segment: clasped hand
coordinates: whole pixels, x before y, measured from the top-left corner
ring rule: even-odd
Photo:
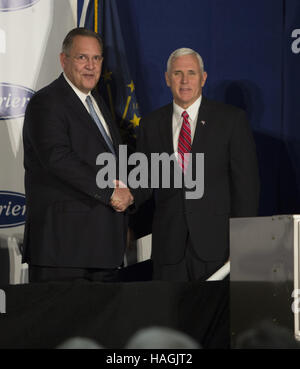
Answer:
[[[118,180],[114,180],[115,188],[114,192],[111,198],[110,203],[114,210],[118,212],[124,212],[134,201],[134,199],[130,191],[123,182]]]

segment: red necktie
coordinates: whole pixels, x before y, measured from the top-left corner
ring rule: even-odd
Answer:
[[[187,168],[188,164],[189,155],[185,155],[185,157],[184,158],[184,154],[189,154],[191,150],[191,128],[190,124],[188,120],[189,116],[187,112],[185,111],[184,110],[182,114],[183,120],[179,137],[178,144],[178,161],[179,165],[182,169],[183,173],[186,173]]]

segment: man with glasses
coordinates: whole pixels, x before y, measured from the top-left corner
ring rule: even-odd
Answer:
[[[118,147],[121,142],[117,127],[111,118],[109,111],[95,89],[101,74],[103,45],[100,36],[92,31],[80,27],[69,32],[63,43],[60,59],[63,71],[59,78],[36,93],[28,104],[25,116],[23,133],[26,201],[27,201],[27,216],[25,228],[23,261],[29,263],[29,278],[31,282],[68,281],[79,279],[108,282],[118,281],[118,270],[122,265],[126,240],[127,222],[125,212],[115,211],[111,204],[121,202],[126,207],[131,204],[133,198],[127,188],[99,188],[96,184],[96,174],[102,168],[96,165],[96,157],[102,153],[111,153],[117,162]]]

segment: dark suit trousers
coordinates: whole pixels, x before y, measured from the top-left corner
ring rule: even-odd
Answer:
[[[83,280],[99,282],[118,282],[119,278],[119,269],[95,269],[87,268],[89,269],[75,268],[47,267],[32,265],[29,265],[29,283],[52,282],[68,282],[76,280]]]
[[[217,261],[209,262],[199,259],[194,250],[190,237],[187,237],[185,252],[183,259],[179,263],[175,264],[164,264],[164,265],[157,263],[154,259],[153,264],[153,280],[170,281],[204,281],[217,271],[220,268],[225,264],[226,260],[222,261]]]

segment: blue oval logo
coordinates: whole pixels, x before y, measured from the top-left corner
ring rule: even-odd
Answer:
[[[0,191],[0,228],[5,228],[16,227],[24,224],[25,222],[26,205],[25,202],[25,195],[16,192],[6,191]]]
[[[28,88],[21,86],[5,83],[0,83],[0,120],[5,120],[9,119],[18,118],[24,116],[27,105],[34,93],[34,91]]]
[[[4,12],[13,11],[14,11],[26,8],[32,6],[40,0],[0,0],[0,11]]]

